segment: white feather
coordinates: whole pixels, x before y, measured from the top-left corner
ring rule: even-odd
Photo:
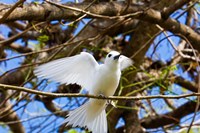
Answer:
[[[66,123],[69,125],[72,125],[74,127],[78,126],[85,127],[87,126],[88,129],[94,133],[107,133],[107,121],[106,117],[105,106],[99,108],[93,107],[93,104],[91,103],[96,101],[89,101],[89,102],[74,110],[69,112],[66,119],[64,120],[63,124]],[[102,101],[102,103],[105,103],[105,101]],[[92,118],[91,116],[92,114]],[[91,118],[93,119],[90,119]]]
[[[81,54],[74,56],[56,60],[40,66],[36,68],[34,72],[38,77],[42,77],[65,84],[73,84],[75,83],[80,85],[90,92],[90,94],[97,95],[101,94],[107,96],[113,95],[119,83],[121,72],[120,70],[122,70],[133,64],[132,60],[125,56],[121,55],[115,51],[111,51],[107,56],[105,60],[104,64],[100,65],[97,63],[93,56],[83,51]],[[86,127],[94,133],[107,133],[107,122],[105,108],[106,102],[105,100],[91,99],[87,103],[78,108],[73,111],[70,111],[67,117],[64,122],[74,127],[78,126],[82,127]]]
[[[129,58],[125,56],[121,55],[120,58],[120,67],[121,71],[130,66],[133,65],[133,61]]]
[[[96,69],[99,65],[91,54],[85,52],[81,52],[81,54],[75,56],[69,57],[64,58],[53,61],[50,62],[37,67],[34,72],[38,77],[42,77],[45,78],[58,82],[62,84],[72,84],[76,83],[80,85],[88,91],[92,89],[91,86],[91,81],[93,80],[93,76],[95,72]]]

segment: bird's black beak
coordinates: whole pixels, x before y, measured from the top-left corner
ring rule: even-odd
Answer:
[[[120,55],[114,56],[114,60],[118,60],[121,55],[122,54],[118,54]]]

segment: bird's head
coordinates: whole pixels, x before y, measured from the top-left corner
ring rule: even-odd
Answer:
[[[116,51],[112,51],[108,53],[105,60],[104,64],[111,66],[111,68],[114,68],[112,69],[116,68],[118,69],[119,67],[122,71],[123,70],[128,67],[132,65],[133,65],[134,62],[132,61],[133,60],[125,56],[120,54],[120,53]]]
[[[105,60],[105,64],[111,65],[115,65],[119,64],[119,60],[121,55],[120,54],[120,53],[116,51],[112,51],[108,53]]]

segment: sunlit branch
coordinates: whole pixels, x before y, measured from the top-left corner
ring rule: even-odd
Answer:
[[[36,90],[29,89],[24,87],[14,86],[10,85],[0,84],[0,87],[3,89],[10,89],[12,90],[21,91],[38,95],[46,96],[51,97],[84,97],[97,99],[112,100],[135,100],[152,99],[156,98],[173,99],[178,99],[183,98],[196,96],[200,96],[200,93],[194,93],[178,95],[160,95],[144,96],[128,96],[130,97],[122,96],[110,96],[108,97],[100,95],[101,96],[92,95],[88,94],[72,93],[58,93],[44,92]]]
[[[10,11],[9,9],[0,20],[0,24],[3,23],[6,18],[19,6],[27,0],[19,0],[19,1],[15,3],[12,7],[11,9],[10,7]]]

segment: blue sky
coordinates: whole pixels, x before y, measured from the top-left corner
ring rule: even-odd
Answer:
[[[47,110],[46,110],[44,106],[41,102],[35,101],[33,101],[26,105],[25,108],[20,108],[22,109],[17,110],[18,115],[24,120],[31,118],[35,118],[31,120],[31,123],[34,123],[34,125],[30,125],[30,122],[23,122],[24,127],[28,128],[27,132],[30,131],[33,133],[39,132],[44,133],[50,132],[49,129],[53,130],[51,129],[53,128],[48,128],[48,126],[54,127],[55,129],[56,130],[52,132],[56,132],[57,128],[57,126],[63,121],[62,117],[61,119],[55,119],[58,118],[53,115],[49,116],[48,119],[45,117],[37,118],[39,116],[45,116],[52,113]],[[170,60],[172,56],[174,51],[170,44],[165,39],[158,47],[158,51],[157,53],[153,55],[153,59],[156,60],[161,60],[164,62],[166,62]],[[18,59],[8,61],[6,65],[4,63],[0,64],[0,74],[11,69],[15,68],[21,64],[18,63],[23,61],[23,57]],[[162,99],[156,100],[158,99],[154,99],[152,100],[153,106],[157,108],[156,109],[157,113],[161,114],[170,111],[165,103]],[[60,98],[53,101],[58,105],[66,109],[65,105],[68,104],[74,105],[74,102],[70,103],[67,103],[67,98]],[[55,89],[58,84],[52,83],[48,83],[47,87],[45,87],[44,91],[51,91]],[[178,85],[174,85],[171,87],[173,91],[177,93],[177,94],[181,94],[183,93],[182,88],[181,89]],[[5,26],[0,25],[0,32],[4,34],[6,37],[9,31]],[[180,99],[178,100],[173,100],[176,106],[179,106],[183,103],[187,101],[186,99]],[[176,74],[182,75],[184,77],[188,79],[189,79],[188,75],[179,69],[177,71],[176,69]],[[18,0],[0,0],[0,3],[4,3],[11,4],[16,2]],[[155,87],[150,91],[151,95],[154,95],[159,94],[159,89]],[[7,127],[1,127],[0,125],[0,132],[3,133],[7,133],[8,131]],[[46,129],[42,126],[43,127],[35,129],[36,126],[37,127],[44,122],[48,124]],[[160,40],[165,37],[163,34],[162,35],[156,38],[154,42],[156,44]],[[153,44],[152,46],[149,50],[146,55],[150,57],[152,53],[153,48]],[[180,40],[176,37],[171,37],[171,38],[177,45]],[[8,57],[14,56],[18,53],[14,53],[8,50],[7,53],[8,53]],[[19,105],[14,107],[15,110],[19,107],[23,105],[24,107],[25,102],[20,102],[20,104]],[[139,114],[141,118],[142,114],[143,116],[144,111],[145,110],[141,110]],[[184,23],[184,16],[179,19],[179,21]],[[191,115],[186,117],[181,121],[184,121],[191,117]],[[80,25],[79,29],[75,32],[81,31],[80,30],[83,26],[84,25]],[[18,39],[17,43],[23,45],[20,39],[19,41]],[[46,85],[45,81],[41,86],[41,87]],[[123,124],[123,121],[121,119],[120,124]],[[197,115],[196,119],[199,119],[199,115]],[[27,0],[27,2],[31,2],[31,0]],[[191,121],[189,120],[188,119],[187,123]],[[15,103],[14,99],[12,102]],[[170,32],[167,33],[171,34]],[[28,88],[28,83],[27,86]]]

